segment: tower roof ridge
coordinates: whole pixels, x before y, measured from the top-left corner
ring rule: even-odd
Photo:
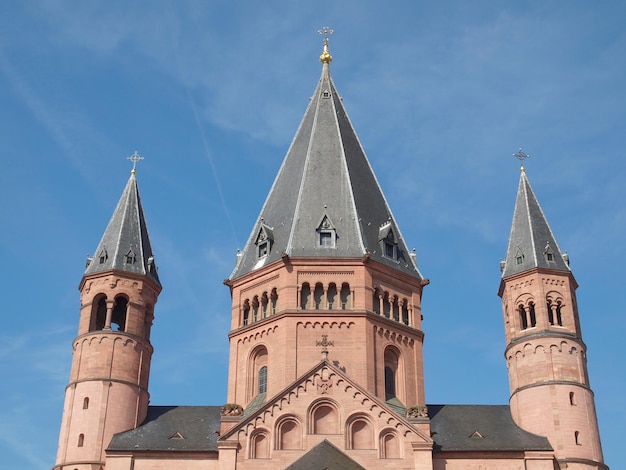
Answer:
[[[361,258],[366,255],[372,259],[417,278],[422,278],[401,234],[388,204],[345,109],[331,76],[328,63],[323,63],[321,76],[302,120],[289,148],[245,247],[230,278],[234,279],[279,259],[284,254],[294,257]],[[269,240],[260,237],[261,219],[273,229],[273,239]],[[390,237],[382,240],[379,236],[379,227],[385,223],[391,224]],[[332,223],[333,227],[322,227],[324,214]]]
[[[529,182],[525,168],[521,166],[520,178],[506,256],[502,272],[503,278],[535,268],[545,268],[570,272],[568,258],[560,249],[547,219]]]
[[[98,245],[93,258],[89,257],[85,275],[112,270],[123,271],[147,276],[160,286],[158,275],[144,214],[138,187],[134,166],[131,174],[118,203]]]

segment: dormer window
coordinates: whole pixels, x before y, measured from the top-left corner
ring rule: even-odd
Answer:
[[[381,250],[384,257],[396,260],[398,259],[398,242],[395,235],[390,222],[386,222],[379,230],[379,241],[381,245]]]
[[[330,92],[328,90],[324,90],[322,93],[322,98],[326,99],[330,98]]]
[[[327,215],[325,214],[317,228],[318,240],[318,246],[325,248],[334,248],[336,245],[336,231],[332,223]]]
[[[546,261],[551,262],[555,261],[554,260],[554,255],[552,250],[548,242],[544,250],[544,254]]]
[[[271,252],[273,241],[273,232],[271,228],[263,223],[262,219],[261,225],[255,243],[257,247],[257,256],[259,259],[267,256]]]
[[[106,261],[108,257],[106,250],[103,248],[98,256],[99,262],[99,264],[104,264]]]
[[[523,263],[524,259],[524,255],[519,247],[518,248],[515,257],[517,266],[518,265],[520,265]]]
[[[130,265],[134,264],[136,260],[136,257],[134,252],[131,248],[131,250],[129,250],[125,257],[125,262]]]

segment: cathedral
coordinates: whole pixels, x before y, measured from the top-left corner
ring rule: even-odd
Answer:
[[[150,337],[161,285],[144,215],[134,167],[118,204],[80,282],[80,312],[54,470],[280,469],[341,470],[355,469],[484,470],[609,470],[604,464],[592,390],[590,386],[575,291],[578,285],[561,250],[522,167],[500,286],[506,346],[504,352],[510,383],[510,405],[431,405],[425,399],[421,297],[429,281],[418,269],[415,253],[410,251],[369,163],[330,74],[331,57],[326,34],[321,57],[321,77],[249,237],[225,283],[232,297],[227,403],[210,406],[150,406],[148,381],[153,350]]]

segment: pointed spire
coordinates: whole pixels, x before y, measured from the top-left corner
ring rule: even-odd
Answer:
[[[136,153],[128,159],[134,162],[130,177],[114,212],[93,257],[88,259],[85,275],[112,270],[123,271],[147,276],[160,286],[158,275],[149,237],[136,179],[135,164],[142,158]]]
[[[327,62],[323,62],[321,77],[248,241],[230,278],[234,279],[277,260],[286,255],[290,257],[351,258],[374,260],[422,280],[422,278],[401,234],[332,80]]]
[[[554,235],[543,212],[528,180],[524,167],[522,166],[516,202],[508,245],[506,258],[502,266],[502,274],[503,278],[536,268],[543,268],[570,272],[567,255],[561,252]]]

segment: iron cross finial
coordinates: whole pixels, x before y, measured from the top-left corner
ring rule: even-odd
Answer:
[[[515,157],[523,163],[523,160],[531,157],[530,156],[530,155],[523,152],[522,148],[520,147],[517,153],[513,154],[514,158]]]
[[[328,39],[329,35],[334,34],[334,30],[329,28],[328,26],[324,26],[322,29],[318,30],[318,34],[323,35],[325,44],[327,44]]]
[[[328,346],[334,346],[334,341],[330,340],[328,340],[328,335],[324,334],[322,336],[322,340],[320,341],[316,341],[316,346],[322,346],[322,354],[324,359],[328,359]]]
[[[137,162],[138,162],[144,159],[144,158],[139,155],[137,151],[135,151],[132,156],[127,157],[127,160],[131,161],[133,163],[132,174],[135,174],[136,170],[136,166]]]

